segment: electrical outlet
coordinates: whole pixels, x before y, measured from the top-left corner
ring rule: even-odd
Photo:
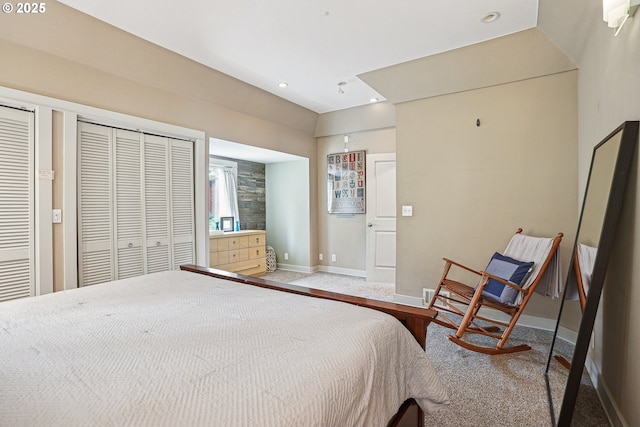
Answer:
[[[336,262],[337,260],[336,254],[332,254],[331,256],[331,260],[332,262]]]
[[[319,255],[319,260],[322,261],[323,259],[323,255],[321,252]]]
[[[423,288],[423,302],[424,306],[428,306],[432,297],[435,292],[435,289]],[[450,297],[450,293],[447,291],[442,291],[441,289],[440,295],[443,297],[448,298]],[[435,305],[441,306],[445,306],[444,302],[439,300],[437,301],[436,301]]]
[[[289,254],[285,252],[284,255],[284,259],[287,260],[289,259]]]

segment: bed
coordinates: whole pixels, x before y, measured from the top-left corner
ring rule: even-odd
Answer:
[[[196,266],[183,266],[181,271],[164,272],[0,304],[0,425],[21,426],[380,426],[396,424],[418,404],[412,423],[422,425],[422,411],[430,412],[448,403],[448,396],[423,349],[426,328],[433,313],[428,310],[297,287]]]

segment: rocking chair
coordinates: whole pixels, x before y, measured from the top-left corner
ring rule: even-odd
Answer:
[[[559,233],[553,238],[532,237],[522,234],[522,229],[518,229],[505,250],[504,254],[495,253],[485,271],[478,271],[446,258],[444,272],[427,308],[438,310],[439,315],[432,321],[440,325],[457,330],[456,335],[448,335],[449,340],[467,349],[487,354],[501,354],[528,350],[532,347],[525,344],[506,348],[505,343],[532,295],[540,283],[544,282],[537,292],[554,297],[558,296],[561,281],[560,262],[558,248],[564,233]],[[448,277],[452,266],[468,271],[480,277],[475,288]],[[476,345],[461,339],[466,332],[478,334],[493,338],[498,341],[495,347]],[[458,324],[453,318],[461,318]],[[495,315],[489,316],[492,311]]]

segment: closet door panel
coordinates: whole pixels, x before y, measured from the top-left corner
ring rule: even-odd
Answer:
[[[80,248],[79,285],[84,286],[109,281],[113,279],[114,263],[112,257],[112,229],[113,225],[111,211],[113,203],[111,184],[111,165],[112,129],[102,126],[80,122],[78,126],[79,140],[79,174],[78,221]]]
[[[195,247],[194,234],[194,193],[193,170],[193,144],[189,141],[171,140],[170,144],[171,150],[170,162],[171,174],[171,194],[173,253],[173,268],[177,269],[180,265],[194,262]]]
[[[193,263],[195,258],[194,215],[193,142],[79,122],[79,198],[80,284],[85,285],[170,270],[186,263]]]
[[[145,236],[147,264],[147,273],[171,270],[170,249],[170,203],[169,191],[170,191],[168,158],[169,142],[167,138],[150,135],[144,135],[144,182]]]
[[[34,295],[33,252],[33,185],[34,113],[0,106],[0,188],[0,301],[30,296]]]
[[[115,136],[115,204],[114,208],[115,212],[116,258],[116,279],[138,276],[144,274],[142,195],[141,158],[141,134],[137,132],[115,129]]]

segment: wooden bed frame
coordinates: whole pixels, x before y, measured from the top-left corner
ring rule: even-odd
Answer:
[[[356,305],[384,312],[398,319],[409,331],[423,348],[425,348],[427,328],[429,324],[437,315],[437,311],[434,310],[353,296],[267,280],[200,266],[189,264],[180,266],[182,270],[260,287],[312,297],[327,299]],[[401,405],[399,410],[389,422],[388,426],[402,427],[409,426],[415,426],[422,427],[424,422],[424,413],[413,399],[409,399]]]

